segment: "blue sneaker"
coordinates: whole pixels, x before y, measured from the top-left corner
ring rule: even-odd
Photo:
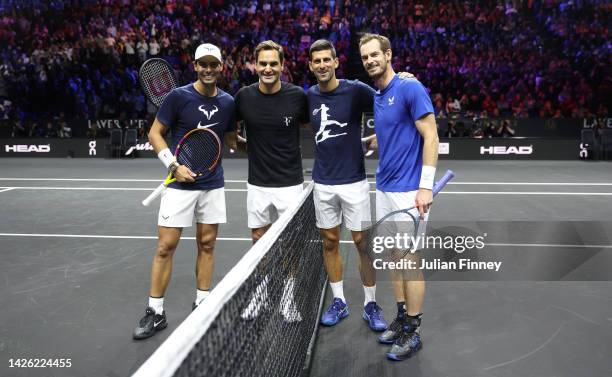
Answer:
[[[349,310],[347,304],[339,298],[334,298],[332,303],[326,312],[322,313],[321,322],[324,326],[332,326],[338,323],[342,319],[349,315]]]
[[[401,336],[397,339],[391,348],[386,354],[387,358],[397,361],[401,361],[406,359],[410,357],[415,353],[422,348],[422,344],[420,336],[418,332],[406,332],[404,331]]]
[[[388,326],[386,321],[383,316],[381,308],[377,305],[375,301],[371,301],[364,307],[363,319],[368,322],[370,328],[374,331],[378,332],[386,330]]]

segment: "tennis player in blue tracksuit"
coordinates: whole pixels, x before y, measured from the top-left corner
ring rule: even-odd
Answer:
[[[360,40],[360,53],[363,65],[378,89],[374,102],[374,120],[380,160],[377,171],[376,216],[378,220],[390,212],[415,206],[418,211],[417,215],[426,221],[433,198],[432,190],[438,154],[438,139],[433,107],[427,91],[417,79],[401,80],[396,77],[391,64],[392,52],[389,40],[386,37],[374,34],[365,34]],[[387,357],[394,360],[402,360],[410,356],[422,347],[421,338],[418,330],[421,323],[422,310],[425,288],[422,272],[420,270],[406,278],[400,271],[392,273],[395,297],[398,305],[398,315],[391,325],[379,338],[380,343],[394,343],[387,353]],[[417,257],[411,254],[409,258]]]

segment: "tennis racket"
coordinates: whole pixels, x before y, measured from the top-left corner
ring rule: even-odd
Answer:
[[[139,83],[147,99],[151,101],[159,109],[165,98],[171,91],[179,86],[179,82],[175,75],[172,67],[168,62],[163,59],[157,58],[152,58],[144,62],[141,67],[139,73]]]
[[[372,258],[380,258],[385,261],[396,261],[404,257],[408,252],[412,251],[413,243],[418,236],[420,221],[419,215],[414,213],[416,207],[411,207],[390,212],[377,221],[368,231],[367,237],[368,243],[368,250]],[[432,190],[434,198],[454,176],[454,172],[448,169],[443,177],[435,183]],[[384,243],[385,240],[390,240],[392,237],[394,241],[394,247],[387,247]],[[404,247],[395,247],[399,243]]]
[[[219,137],[210,129],[205,128],[203,129],[194,129],[188,132],[178,143],[174,153],[176,160],[180,165],[184,165],[190,169],[196,175],[195,179],[205,177],[213,172],[219,161],[221,153],[221,143]],[[171,172],[166,178],[147,198],[142,201],[143,206],[147,206],[161,194],[169,184],[177,180]]]

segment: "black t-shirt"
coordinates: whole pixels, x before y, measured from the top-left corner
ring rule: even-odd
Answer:
[[[236,120],[243,121],[246,130],[249,165],[248,182],[254,185],[266,187],[283,187],[297,185],[303,182],[299,129],[301,123],[308,123],[308,108],[306,95],[302,89],[292,84],[283,82],[279,92],[272,94],[263,94],[259,89],[257,83],[241,88],[235,96]]]

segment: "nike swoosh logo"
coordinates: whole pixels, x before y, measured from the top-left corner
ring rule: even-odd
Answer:
[[[210,124],[205,125],[201,125],[201,122],[199,122],[197,128],[199,129],[212,127],[213,126],[219,124],[219,122],[217,122]]]
[[[162,215],[162,217],[165,221],[166,220],[170,217],[168,216],[166,216]]]
[[[154,323],[154,327],[156,327],[164,321],[162,320],[163,321],[155,322]]]

